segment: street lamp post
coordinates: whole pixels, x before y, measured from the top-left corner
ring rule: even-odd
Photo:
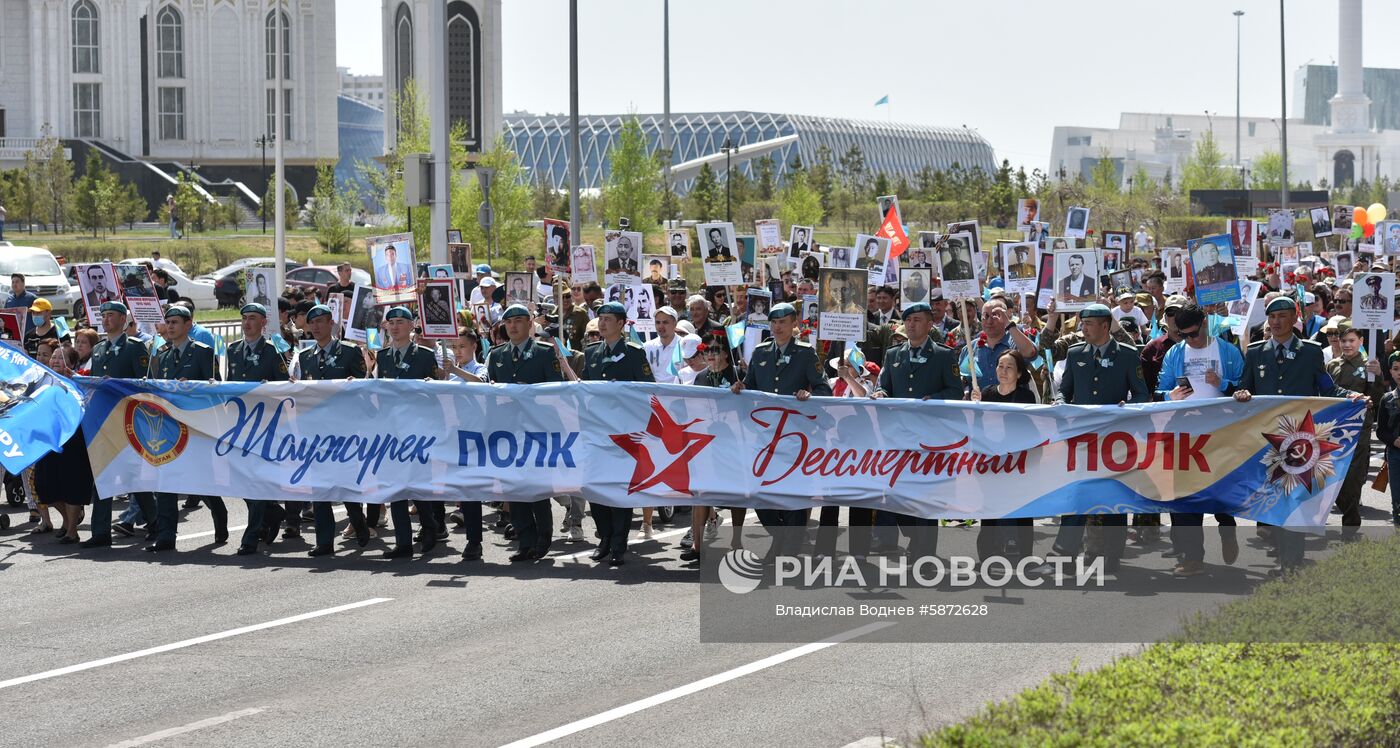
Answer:
[[[1287,116],[1286,77],[1286,42],[1284,17],[1285,13],[1284,0],[1280,0],[1280,54],[1281,108],[1280,126],[1282,169],[1281,192],[1281,208],[1287,211],[1289,199],[1287,136],[1286,120]]]
[[[1241,36],[1241,18],[1245,12],[1241,10],[1237,10],[1232,13],[1237,18],[1237,65],[1236,98],[1236,135],[1235,166],[1239,167],[1241,160]]]
[[[267,146],[273,142],[272,136],[265,134],[254,140],[261,150],[261,174],[264,176],[265,186],[268,180],[267,173]],[[260,209],[260,213],[262,221],[262,233],[266,235],[266,220],[267,206],[261,204]],[[264,189],[264,198],[265,200],[266,189]]]
[[[730,138],[727,136],[722,148],[726,156],[726,221],[732,223],[732,204],[731,155],[733,151],[733,146]]]

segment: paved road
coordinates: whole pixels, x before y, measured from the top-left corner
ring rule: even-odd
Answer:
[[[463,537],[454,533],[451,552],[398,563],[344,549],[335,559],[306,559],[304,543],[281,542],[275,556],[235,557],[232,545],[212,547],[208,514],[201,508],[182,524],[181,552],[152,558],[130,540],[105,551],[78,551],[12,530],[0,537],[0,696],[5,704],[0,746],[215,745],[503,745],[517,741],[575,746],[702,745],[840,746],[871,736],[903,737],[970,714],[1075,663],[1089,669],[1138,648],[1133,644],[870,644],[868,636],[833,645],[700,643],[697,574],[677,559],[678,530],[661,540],[634,545],[640,558],[619,570],[564,556],[587,551],[583,544],[565,545],[552,562],[522,568],[507,563],[508,545],[497,535],[489,536],[486,560],[465,566],[457,560]],[[1367,490],[1367,523],[1382,522],[1390,499]],[[242,502],[229,501],[233,524],[242,524]]]

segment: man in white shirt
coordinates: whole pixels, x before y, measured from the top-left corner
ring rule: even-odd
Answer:
[[[679,383],[678,377],[671,373],[671,363],[675,347],[680,340],[676,335],[676,325],[679,315],[673,307],[666,306],[657,310],[654,315],[657,336],[645,342],[643,347],[656,381],[660,383]]]

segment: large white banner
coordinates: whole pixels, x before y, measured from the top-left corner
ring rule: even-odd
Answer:
[[[799,508],[832,505],[872,507],[926,517],[984,518],[1113,512],[1224,512],[1280,524],[1316,524],[1324,520],[1353,452],[1363,406],[1340,399],[1259,397],[1244,405],[1228,399],[1129,406],[1018,406],[982,403],[786,397],[675,385],[595,383],[526,386],[370,380],[290,383],[205,383],[82,379],[89,396],[84,426],[100,496],[147,490],[262,499],[341,500],[517,500],[571,494],[614,506],[700,505]]]

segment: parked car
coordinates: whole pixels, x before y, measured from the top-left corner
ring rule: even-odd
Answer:
[[[229,307],[238,306],[243,294],[241,277],[244,270],[250,268],[268,268],[275,267],[276,259],[271,257],[241,258],[229,265],[204,275],[198,276],[195,280],[199,281],[206,280],[214,283],[216,297],[221,307]],[[285,262],[285,270],[289,272],[303,266],[291,260]]]
[[[197,280],[190,277],[172,263],[163,260],[158,265],[172,277],[172,286],[180,299],[190,301],[197,310],[214,310],[218,308],[218,303],[213,282],[203,280]],[[148,263],[156,266],[150,257],[144,258],[128,258],[121,261],[122,264],[137,264]]]
[[[319,286],[323,287],[338,281],[338,276],[334,266],[302,266],[288,272],[286,278],[286,283],[290,286],[313,287]],[[357,268],[351,268],[351,282],[358,285],[371,285],[370,275],[365,271]]]
[[[73,307],[72,295],[69,282],[55,257],[45,248],[7,244],[0,248],[0,298],[12,292],[10,277],[16,272],[25,275],[27,290],[51,302],[54,316],[66,316],[72,313]]]

